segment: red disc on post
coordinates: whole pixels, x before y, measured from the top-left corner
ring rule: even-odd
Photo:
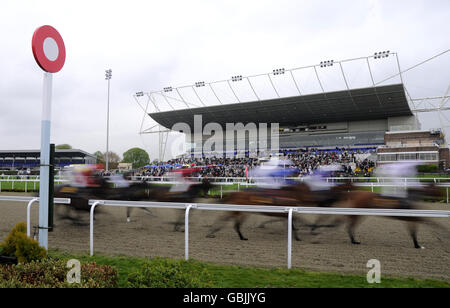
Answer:
[[[64,42],[61,36],[57,30],[50,26],[46,25],[40,27],[36,29],[33,35],[32,42],[32,49],[34,57],[38,65],[45,71],[51,73],[55,73],[61,70],[65,62],[66,55]]]

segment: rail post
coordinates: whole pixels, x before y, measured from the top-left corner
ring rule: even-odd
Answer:
[[[291,208],[289,208],[288,217],[288,256],[288,266],[287,264],[288,269],[291,269],[291,264],[292,246],[292,215],[293,209]]]
[[[449,190],[447,186],[446,188],[446,202],[448,205],[449,201]]]
[[[101,203],[98,201],[97,201],[91,206],[90,213],[90,256],[93,256],[94,252],[94,235],[93,237],[94,229],[94,215],[95,207]]]
[[[31,205],[36,202],[39,201],[39,198],[32,198],[34,199],[30,200],[27,206],[27,236],[30,237],[31,237]]]
[[[193,206],[192,204],[188,204],[186,208],[185,215],[185,260],[188,260],[189,258],[189,214],[190,210]]]

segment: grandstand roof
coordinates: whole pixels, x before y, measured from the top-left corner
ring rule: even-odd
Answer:
[[[0,158],[8,158],[15,157],[20,158],[25,157],[32,158],[32,157],[36,158],[40,157],[40,150],[0,150]],[[86,152],[82,150],[76,149],[55,149],[55,157],[59,158],[60,157],[95,157],[95,156]]]
[[[194,122],[194,115],[202,115],[202,125],[213,122],[218,123],[224,127],[226,123],[279,123],[280,126],[301,125],[350,121],[382,119],[399,116],[410,116],[412,113],[407,101],[403,84],[390,85],[315,94],[240,103],[230,104],[153,113],[148,115],[161,125],[170,129],[175,123],[187,123],[193,130]]]

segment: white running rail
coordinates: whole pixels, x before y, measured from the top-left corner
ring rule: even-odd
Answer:
[[[189,259],[189,212],[191,209],[204,210],[227,211],[245,212],[266,213],[286,213],[288,220],[288,269],[291,269],[292,243],[292,213],[303,214],[351,215],[380,216],[417,217],[442,218],[450,218],[450,211],[444,210],[413,210],[391,209],[364,209],[342,208],[299,207],[267,206],[243,205],[217,204],[191,203],[146,202],[138,201],[95,200],[89,200],[91,206],[90,213],[90,255],[94,256],[94,214],[96,206],[127,207],[150,208],[185,209],[185,259]]]
[[[35,203],[39,202],[39,198],[37,197],[14,196],[0,196],[0,201],[19,202],[28,202],[27,207],[27,236],[30,237],[31,235],[31,206]],[[54,203],[66,204],[70,204],[71,200],[67,198],[54,198]]]

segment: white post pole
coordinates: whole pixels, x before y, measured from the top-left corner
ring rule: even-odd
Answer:
[[[31,237],[31,205],[36,202],[39,201],[39,198],[35,198],[31,200],[30,200],[27,206],[27,236],[30,237]]]
[[[185,218],[185,260],[188,260],[189,258],[189,212],[192,206],[191,204],[186,207]]]
[[[289,209],[288,218],[288,269],[291,269],[291,264],[292,246],[292,213],[293,209],[291,208]]]
[[[108,86],[107,105],[107,131],[106,150],[106,166],[105,168],[108,173],[109,169],[109,118],[110,92],[110,80],[112,76],[112,72],[110,68],[109,70],[106,70],[106,79],[108,82]]]
[[[52,74],[44,71],[43,101],[41,131],[40,176],[40,182],[39,195],[40,199],[39,214],[39,244],[46,249],[48,249],[48,222],[49,200],[49,192],[50,150],[51,107],[52,89]]]
[[[91,206],[90,213],[90,256],[93,256],[94,252],[94,215],[95,207],[101,203],[97,201]]]

